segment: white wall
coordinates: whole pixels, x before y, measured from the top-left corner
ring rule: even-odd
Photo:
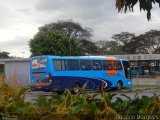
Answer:
[[[31,83],[29,82],[30,66],[29,61],[12,61],[8,62],[5,62],[5,72],[6,82],[9,84],[13,85],[18,83],[19,84],[22,86],[27,86]]]

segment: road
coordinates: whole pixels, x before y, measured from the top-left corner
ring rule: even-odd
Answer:
[[[154,85],[159,84],[160,86],[160,77],[152,78],[141,78],[135,77],[134,79],[133,77],[132,83],[133,81],[133,85],[142,84],[151,84],[149,85],[154,84]]]
[[[113,98],[113,101],[116,100],[117,97],[119,97],[125,100],[127,98],[120,95],[124,94],[131,98],[132,99],[134,99],[137,94],[139,97],[146,96],[150,97],[154,95],[155,94],[159,95],[160,97],[160,88],[155,88],[153,89],[149,89],[139,90],[135,90],[131,91],[124,89],[126,90],[118,91],[117,90],[111,91],[106,91],[106,94],[111,93],[111,94],[113,93],[117,95]],[[25,94],[25,101],[28,102],[34,102],[34,98],[35,99],[39,96],[47,96],[45,97],[50,98],[52,93],[50,92],[43,92],[39,91],[35,91],[33,92],[29,92]],[[95,93],[89,92],[91,95]],[[98,97],[99,99],[100,97],[100,93]]]

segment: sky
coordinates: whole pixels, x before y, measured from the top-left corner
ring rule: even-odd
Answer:
[[[72,20],[80,23],[84,27],[90,28],[94,31],[92,39],[95,41],[98,40],[111,40],[111,36],[114,34],[118,34],[121,32],[126,32],[135,33],[135,35],[142,34],[152,29],[159,30],[160,28],[160,9],[158,5],[154,5],[152,12],[152,20],[148,22],[146,16],[146,12],[142,11],[140,12],[138,4],[134,7],[134,12],[127,12],[127,15],[123,12],[118,13],[115,7],[115,0],[0,0],[0,51],[5,51],[10,53],[10,56],[22,57],[26,58],[30,56],[30,53],[28,44],[29,40],[33,38],[33,37],[37,32],[39,27],[43,26],[44,24],[48,24],[52,22],[56,22],[59,20]]]

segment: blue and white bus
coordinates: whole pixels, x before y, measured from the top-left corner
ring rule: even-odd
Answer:
[[[87,82],[86,90],[87,89],[93,89],[110,88],[108,87],[121,89],[123,87],[128,87],[132,86],[131,72],[130,67],[129,61],[121,58],[112,57],[100,56],[36,56],[31,58],[30,71],[30,79],[32,84],[31,87],[32,90],[51,91],[55,91],[60,92],[65,90],[68,89],[75,93],[80,91],[79,90],[80,86],[81,87]]]

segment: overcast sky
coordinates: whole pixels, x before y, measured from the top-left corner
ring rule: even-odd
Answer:
[[[157,4],[152,11],[152,19],[149,23],[146,18],[146,12],[140,12],[138,5],[135,8],[133,13],[129,12],[126,14],[122,12],[119,14],[115,8],[115,0],[0,0],[0,50],[3,51],[9,52],[11,56],[23,57],[29,57],[30,55],[28,44],[28,42],[37,32],[39,27],[45,24],[53,22],[57,22],[57,20],[67,20],[71,19],[76,22],[78,22],[84,27],[88,27],[93,29],[94,33],[93,40],[111,40],[112,33],[114,34],[127,31],[138,35],[153,29],[160,30],[160,9]]]

